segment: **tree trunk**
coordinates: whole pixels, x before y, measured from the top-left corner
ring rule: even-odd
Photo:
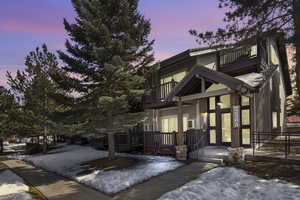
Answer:
[[[47,128],[45,125],[44,129],[43,142],[43,153],[46,154],[47,152]]]
[[[115,140],[114,140],[115,138],[113,133],[109,133],[108,136],[108,141],[109,155],[109,159],[114,159],[115,157]],[[111,111],[108,115],[108,125],[109,129],[113,128],[113,117]]]
[[[113,160],[115,157],[115,145],[114,134],[110,133],[109,132],[108,137],[109,153],[109,159]]]
[[[300,0],[295,0],[293,1],[294,5],[294,18],[295,38],[294,36],[296,51],[296,57],[295,55],[296,61],[296,65],[295,69],[296,75],[296,84],[298,95],[300,92]]]
[[[0,139],[0,153],[3,153],[4,151],[3,139]]]

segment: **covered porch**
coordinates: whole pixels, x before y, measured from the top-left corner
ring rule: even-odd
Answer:
[[[176,152],[186,154],[191,151],[191,147],[186,142],[187,135],[190,129],[195,130],[205,136],[196,138],[193,144],[193,150],[196,151],[204,146],[229,146],[235,148],[243,146],[246,147],[251,147],[251,134],[254,129],[253,111],[255,86],[262,78],[254,75],[250,81],[248,76],[232,77],[220,72],[215,71],[202,66],[196,65],[189,73],[170,93],[166,99],[166,102],[176,102],[176,120],[177,118],[176,134],[169,136],[177,139],[172,140],[177,149]],[[195,114],[193,121],[186,119],[185,114],[190,107],[194,110]],[[163,124],[157,127],[156,131],[164,132]]]

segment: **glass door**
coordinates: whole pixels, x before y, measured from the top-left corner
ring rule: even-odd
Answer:
[[[230,95],[222,95],[224,96],[210,97],[209,100],[209,144],[212,145],[231,145],[231,112]]]
[[[221,117],[222,115],[221,120],[222,118],[221,123],[222,139],[222,144],[225,145],[230,145],[231,143],[231,113],[223,113],[222,112]]]

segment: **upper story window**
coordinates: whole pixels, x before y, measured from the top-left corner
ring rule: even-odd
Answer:
[[[173,79],[175,82],[179,82],[186,76],[187,72],[185,71],[181,72],[175,74],[172,74],[172,75],[161,78],[160,83],[161,81],[161,84],[167,83],[172,81]]]

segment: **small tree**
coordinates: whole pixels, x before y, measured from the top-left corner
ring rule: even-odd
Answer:
[[[55,122],[52,116],[56,111],[60,109],[60,106],[50,97],[51,93],[55,93],[59,91],[54,81],[50,78],[49,73],[58,70],[58,64],[56,56],[53,53],[49,52],[47,46],[43,44],[42,48],[37,47],[35,51],[30,52],[25,61],[26,68],[24,72],[18,71],[16,77],[12,77],[12,75],[8,72],[8,83],[18,98],[21,108],[22,114],[18,117],[20,122],[24,125],[30,128],[33,133],[39,133],[43,132],[44,138],[43,152],[45,153],[47,149],[47,137],[51,130],[51,128],[57,126],[56,120]]]
[[[55,74],[53,76],[60,84],[63,89],[77,93],[77,98],[72,99],[73,107],[71,113],[73,118],[76,118],[78,124],[82,124],[82,128],[81,133],[109,133],[109,157],[114,158],[114,144],[112,134],[120,131],[124,131],[129,126],[135,124],[143,118],[141,113],[132,113],[132,106],[129,102],[141,98],[144,80],[143,75],[137,72],[143,72],[153,60],[152,47],[154,41],[149,41],[148,38],[150,31],[150,22],[143,17],[138,11],[138,0],[72,0],[77,15],[75,24],[70,24],[65,20],[65,28],[69,34],[71,41],[67,40],[66,44],[67,52],[58,51],[59,55],[66,65],[62,68],[67,72],[71,73],[72,76],[59,76]],[[84,127],[90,127],[85,130]]]

